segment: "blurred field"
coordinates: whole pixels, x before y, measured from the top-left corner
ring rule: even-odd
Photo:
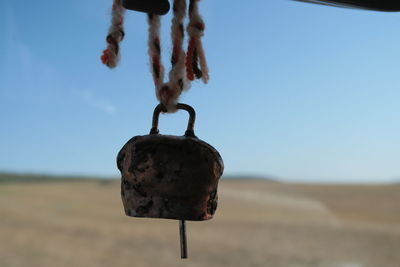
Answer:
[[[128,218],[124,215],[120,198],[119,181],[103,182],[93,180],[72,182],[10,183],[0,183],[0,267],[66,267],[199,266],[240,266],[303,267],[307,266],[330,267],[400,267],[400,185],[370,186],[299,185],[253,180],[222,180],[220,184],[219,205],[215,219],[207,222],[188,222],[189,260],[179,260],[178,221]]]

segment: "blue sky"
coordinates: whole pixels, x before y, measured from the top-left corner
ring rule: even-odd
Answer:
[[[211,71],[210,84],[194,83],[191,90],[182,96],[181,101],[192,105],[197,110],[196,134],[219,150],[225,161],[226,174],[268,175],[291,181],[384,182],[400,178],[400,80],[400,14],[343,9],[299,3],[286,0],[255,0],[243,5],[244,1],[218,1],[204,0],[199,4],[207,26],[204,43]],[[1,0],[0,5],[0,134],[0,170],[8,171],[116,176],[115,157],[121,146],[132,136],[147,134],[150,128],[152,111],[157,104],[147,58],[147,26],[144,14],[128,12],[125,23],[126,37],[122,44],[122,59],[119,68],[110,71],[100,63],[99,57],[105,46],[104,39],[109,25],[111,0],[83,1],[29,1]],[[186,122],[186,113],[162,116],[160,125],[161,133],[183,134]],[[169,38],[170,15],[163,19],[162,45],[167,70],[171,44]]]

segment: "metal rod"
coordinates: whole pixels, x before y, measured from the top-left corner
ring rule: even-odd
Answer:
[[[188,258],[187,247],[186,228],[185,220],[180,220],[179,223],[180,240],[181,258],[182,259],[186,259]]]

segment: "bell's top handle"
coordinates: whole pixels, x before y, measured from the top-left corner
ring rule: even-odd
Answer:
[[[190,137],[195,137],[194,130],[195,119],[196,117],[195,111],[191,106],[186,104],[178,103],[176,107],[177,109],[186,110],[189,114],[189,119],[187,127],[185,134],[185,136]],[[158,134],[159,132],[158,127],[159,115],[161,112],[165,110],[162,104],[158,104],[154,110],[152,123],[152,127],[150,133],[151,134]]]

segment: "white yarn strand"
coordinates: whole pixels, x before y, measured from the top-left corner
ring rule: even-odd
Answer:
[[[121,0],[114,0],[113,5],[112,12],[111,25],[109,28],[107,39],[108,45],[107,49],[103,53],[102,59],[103,63],[107,65],[108,67],[113,68],[117,66],[120,58],[120,50],[119,43],[123,40],[124,36],[123,22],[125,10],[122,5]]]
[[[203,19],[200,14],[198,4],[199,0],[192,0],[193,2],[192,9],[190,15],[190,20],[187,29],[188,34],[190,38],[196,38],[195,47],[199,60],[200,68],[202,72],[202,81],[207,85],[209,78],[209,71],[206,60],[205,55],[204,49],[202,45],[201,39],[204,35],[204,29],[200,29],[196,26],[199,24],[204,26],[205,24]]]
[[[188,90],[190,87],[190,81],[186,80],[185,57],[185,52],[183,48],[184,34],[184,28],[183,24],[186,16],[186,0],[174,0],[174,16],[172,20],[171,35],[173,50],[177,42],[177,49],[180,49],[177,52],[178,59],[174,63],[169,74],[169,86],[173,88],[179,88],[179,90]],[[181,80],[181,82],[178,81]]]
[[[160,31],[161,23],[159,15],[150,15],[149,13],[148,17],[149,29],[148,52],[150,57],[151,63],[151,70],[153,77],[156,89],[156,94],[158,95],[159,88],[161,87],[164,81],[164,67],[161,61],[162,60],[161,55],[161,46],[159,37],[160,35]],[[156,58],[158,59],[159,73],[157,74],[154,69],[155,62],[152,61]]]

